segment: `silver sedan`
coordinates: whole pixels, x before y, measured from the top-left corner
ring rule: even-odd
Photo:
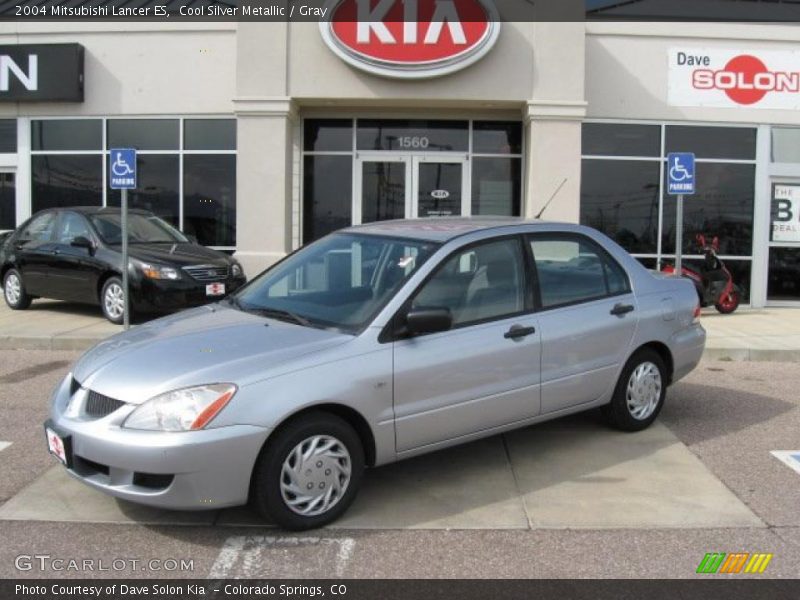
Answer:
[[[318,527],[338,518],[353,501],[366,466],[376,466],[581,411],[599,408],[612,426],[629,432],[644,429],[655,420],[664,403],[667,387],[690,372],[701,358],[705,341],[696,293],[689,281],[652,274],[607,237],[587,227],[512,219],[477,218],[392,221],[354,227],[334,233],[288,256],[225,301],[154,321],[103,341],[85,354],[54,392],[50,418],[45,425],[49,449],[77,480],[125,500],[171,509],[211,509],[251,503],[268,519],[292,530]]]

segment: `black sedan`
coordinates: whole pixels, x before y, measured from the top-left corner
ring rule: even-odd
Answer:
[[[41,297],[98,304],[109,321],[119,324],[123,322],[124,298],[122,283],[121,214],[119,208],[78,207],[47,210],[37,213],[4,240],[0,249],[0,273],[6,304],[15,311],[27,308],[33,299]],[[130,304],[132,312],[165,312],[219,300],[245,283],[245,277],[240,264],[228,255],[196,244],[160,218],[147,211],[130,210],[128,215]]]

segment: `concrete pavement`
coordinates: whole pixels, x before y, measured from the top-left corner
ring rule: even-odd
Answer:
[[[701,320],[708,333],[706,357],[713,360],[795,361],[800,361],[800,308],[741,309],[732,315],[721,315],[712,308],[704,310]],[[115,333],[122,331],[122,327],[111,324],[103,318],[98,307],[51,300],[36,300],[27,311],[13,311],[0,301],[0,349],[79,350],[84,350]]]

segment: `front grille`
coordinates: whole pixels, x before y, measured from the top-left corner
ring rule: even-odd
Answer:
[[[199,265],[197,266],[184,267],[184,270],[193,278],[198,281],[205,282],[213,282],[226,280],[228,276],[228,266]]]
[[[94,391],[90,390],[85,405],[85,414],[90,417],[99,418],[106,416],[117,410],[125,404],[124,402],[102,395]]]

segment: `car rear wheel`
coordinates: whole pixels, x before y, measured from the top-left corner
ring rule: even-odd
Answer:
[[[111,322],[115,324],[122,324],[124,319],[124,293],[121,278],[114,276],[108,279],[104,284],[100,296],[100,303],[104,316]]]
[[[662,408],[666,394],[666,370],[664,362],[660,355],[652,349],[645,348],[636,352],[625,365],[609,405],[604,406],[601,410],[608,423],[615,428],[626,431],[639,431],[648,427],[657,417]]]
[[[323,526],[333,521],[346,511],[357,493],[364,467],[364,452],[359,436],[347,422],[337,416],[322,412],[314,412],[302,416],[277,431],[264,449],[255,466],[251,501],[265,518],[287,529],[302,530]]]
[[[30,305],[33,298],[26,293],[21,275],[17,270],[12,268],[6,273],[3,281],[4,297],[7,304],[12,310],[22,310],[27,309]]]

